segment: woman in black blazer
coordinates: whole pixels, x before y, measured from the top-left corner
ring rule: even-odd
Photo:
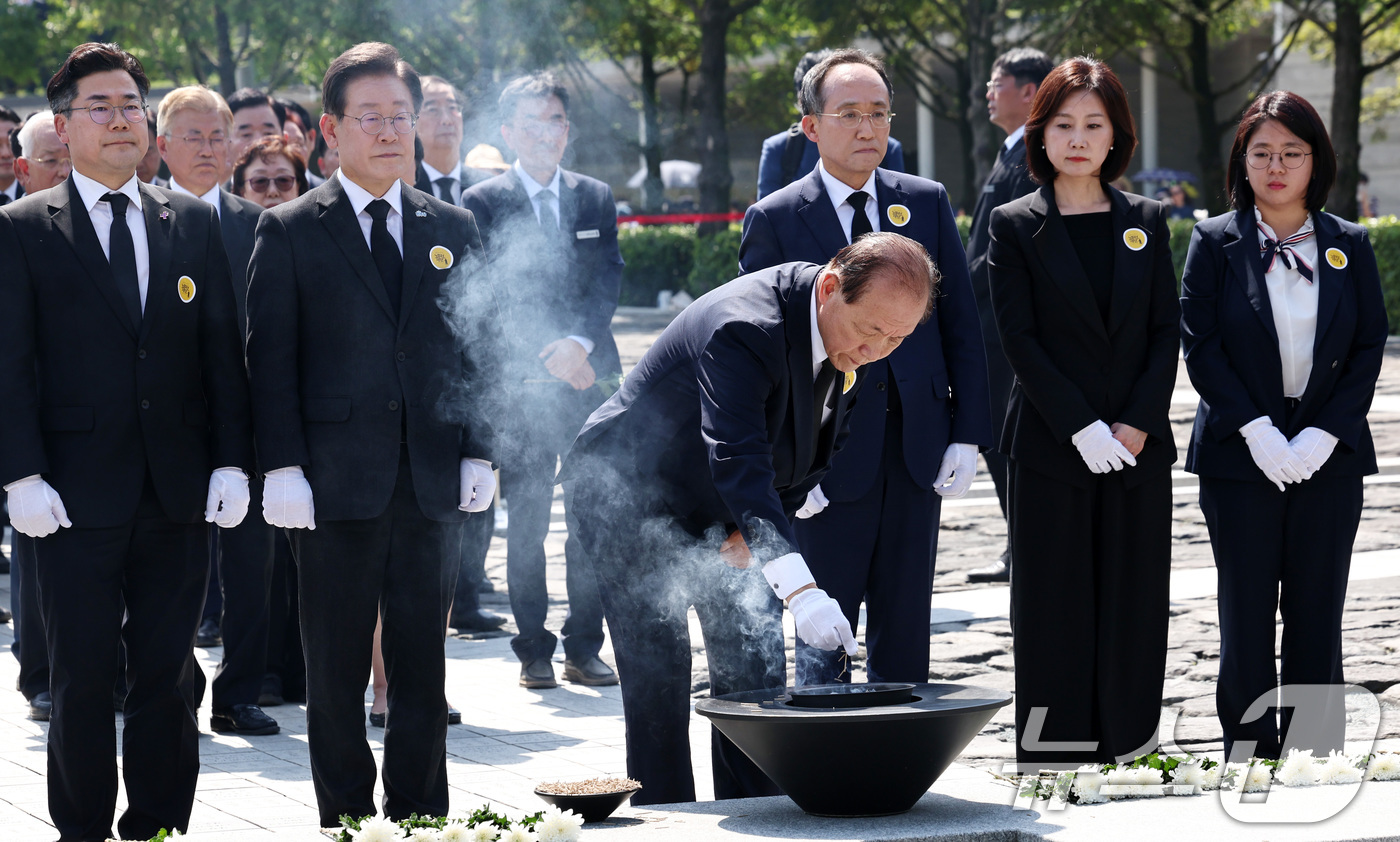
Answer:
[[[1040,86],[1026,128],[1029,167],[1041,189],[995,210],[991,216],[990,285],[998,330],[1015,378],[1000,447],[1009,457],[1008,515],[1014,565],[1011,587],[1016,679],[1017,762],[1042,765],[1113,761],[1155,749],[1166,654],[1170,549],[1170,467],[1177,457],[1167,415],[1177,367],[1179,313],[1165,208],[1155,200],[1124,194],[1108,185],[1125,170],[1137,142],[1126,95],[1112,70],[1096,60],[1076,57],[1057,67]]]
[[[1337,164],[1325,127],[1313,107],[1297,94],[1279,91],[1262,95],[1248,108],[1235,135],[1227,176],[1233,212],[1197,224],[1188,253],[1182,288],[1182,328],[1188,373],[1201,398],[1187,456],[1187,470],[1200,475],[1200,504],[1210,531],[1219,582],[1218,606],[1222,640],[1217,702],[1228,754],[1277,758],[1285,747],[1313,748],[1319,754],[1343,747],[1341,620],[1353,542],[1362,510],[1362,476],[1378,471],[1366,417],[1380,370],[1388,328],[1376,262],[1365,228],[1320,211],[1333,184]],[[1314,685],[1313,690],[1285,691],[1282,724],[1273,701],[1281,679],[1275,669],[1275,616],[1282,609],[1282,685]]]

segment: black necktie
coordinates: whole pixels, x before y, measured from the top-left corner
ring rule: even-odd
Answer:
[[[104,198],[111,206],[113,216],[109,240],[109,263],[117,289],[126,306],[133,324],[139,332],[142,320],[142,308],[140,295],[138,271],[133,239],[125,216],[129,203],[129,197],[121,193],[107,193]]]
[[[403,261],[397,245],[387,227],[387,218],[391,208],[388,202],[382,199],[377,199],[369,203],[366,209],[372,218],[370,242],[372,255],[394,312],[396,319],[399,315],[402,286]]]
[[[558,218],[551,200],[555,198],[552,190],[544,189],[536,195],[540,210],[539,219],[542,229],[550,239],[558,238],[559,232]]]
[[[847,201],[855,210],[851,226],[851,242],[855,242],[857,238],[864,234],[871,233],[873,229],[866,212],[866,204],[869,198],[868,194],[863,191],[855,191],[848,197]]]
[[[0,206],[7,205],[11,200],[10,196],[4,193],[0,193]]]
[[[436,187],[439,199],[450,204],[455,204],[452,188],[458,181],[448,176],[444,176],[432,181]]]
[[[823,361],[820,370],[815,379],[813,401],[813,434],[814,450],[819,441],[821,429],[823,425],[823,412],[832,386],[836,378],[837,371],[828,358]]]

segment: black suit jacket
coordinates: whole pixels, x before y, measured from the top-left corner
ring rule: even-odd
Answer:
[[[337,176],[301,197],[261,214],[250,272],[248,358],[259,460],[263,470],[302,465],[312,488],[318,520],[373,519],[385,510],[393,492],[404,428],[419,507],[430,520],[457,521],[467,516],[458,510],[460,457],[493,458],[486,422],[473,414],[481,403],[482,358],[475,340],[450,328],[444,312],[463,309],[488,323],[496,317],[488,301],[464,303],[475,283],[481,243],[470,213],[403,186],[403,284],[401,316],[397,321],[351,203]],[[451,253],[452,267],[436,268],[429,255],[438,246]]]
[[[1038,187],[1029,174],[1024,135],[1004,155],[1000,155],[974,207],[966,252],[972,287],[982,324],[984,338],[989,349],[1000,353],[1000,339],[996,326],[989,285],[988,254],[990,242],[990,219],[994,209],[1035,191]]]
[[[1201,396],[1185,467],[1200,475],[1240,480],[1269,481],[1256,466],[1238,429],[1253,419],[1266,415],[1290,439],[1307,426],[1320,428],[1339,438],[1337,449],[1319,471],[1330,475],[1363,475],[1377,472],[1374,447],[1366,418],[1380,370],[1387,336],[1387,319],[1375,257],[1365,228],[1327,213],[1313,213],[1319,259],[1315,274],[1319,297],[1313,367],[1299,405],[1289,416],[1286,412],[1278,339],[1262,264],[1252,207],[1206,220],[1195,227],[1186,261],[1182,289],[1182,333],[1188,374]],[[1334,248],[1347,258],[1344,268],[1337,269],[1325,257]]]
[[[940,183],[880,168],[876,172],[876,192],[882,229],[911,237],[926,248],[943,275],[934,314],[887,358],[862,367],[872,384],[853,411],[850,440],[823,481],[823,491],[830,500],[849,501],[861,497],[871,486],[883,453],[888,379],[896,381],[904,418],[904,461],[914,482],[926,490],[932,486],[948,443],[958,442],[988,447],[994,445],[984,349],[976,308],[970,291],[963,249],[946,191]],[[825,264],[848,243],[819,172],[814,172],[751,206],[746,213],[739,257],[741,272],[751,272],[791,260]],[[889,207],[902,203],[910,212],[906,225],[897,227],[889,220]]]
[[[220,188],[220,226],[225,247],[229,259],[232,285],[238,310],[238,323],[241,334],[246,336],[247,314],[247,286],[248,270],[254,247],[257,222],[264,207]]]
[[[227,260],[213,209],[199,200],[147,185],[140,185],[150,259],[148,292],[140,330],[133,326],[75,183],[71,180],[0,209],[0,370],[0,484],[41,473],[60,495],[75,526],[110,527],[129,521],[135,514],[148,470],[167,517],[182,524],[202,520],[211,470],[224,466],[254,470],[248,395]],[[194,283],[194,295],[185,302],[178,288],[183,277]]]
[[[462,206],[465,206],[465,193],[470,187],[496,176],[494,172],[462,165],[460,173],[460,186],[463,199]],[[437,191],[420,161],[416,166],[415,177],[415,188],[433,197],[437,197]]]
[[[591,415],[577,439],[561,473],[561,481],[575,479],[574,466],[595,457],[605,459],[635,482],[628,492],[641,499],[658,501],[697,535],[710,526],[743,527],[752,549],[769,557],[798,547],[789,519],[826,471],[831,455],[843,444],[849,404],[854,399],[859,378],[849,391],[835,388],[832,420],[819,439],[814,409],[810,306],[819,266],[788,263],[743,276],[707,294],[680,313],[628,375],[620,391]],[[768,523],[781,540],[775,548],[760,521]]]
[[[1000,449],[1030,468],[1086,488],[1095,480],[1070,440],[1073,434],[1097,420],[1125,423],[1149,435],[1136,467],[1124,468],[1123,479],[1130,487],[1170,467],[1177,455],[1167,415],[1178,367],[1179,313],[1165,209],[1158,201],[1109,189],[1114,235],[1114,270],[1109,318],[1103,319],[1055,202],[1053,184],[992,211],[989,258],[992,299],[1005,355],[1016,375]],[[1145,245],[1134,251],[1124,235],[1133,228],[1146,237]]]

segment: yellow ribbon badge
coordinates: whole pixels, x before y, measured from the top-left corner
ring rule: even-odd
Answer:
[[[911,214],[908,208],[901,204],[891,204],[887,210],[887,217],[890,222],[897,227],[903,227],[909,222]]]
[[[844,379],[842,391],[843,395],[850,391],[856,381],[856,376],[854,372],[846,372],[844,375]]]
[[[1133,251],[1139,251],[1144,248],[1147,242],[1147,236],[1146,232],[1139,228],[1131,228],[1124,232],[1123,239],[1126,246]]]
[[[430,251],[430,261],[437,269],[448,269],[453,265],[454,259],[452,252],[444,246],[436,245]]]
[[[1334,268],[1339,270],[1345,268],[1348,264],[1348,260],[1345,254],[1339,249],[1334,247],[1327,249],[1325,255],[1327,262]]]
[[[190,303],[195,297],[197,290],[194,281],[188,276],[181,276],[178,281],[177,288],[179,296],[184,303]]]

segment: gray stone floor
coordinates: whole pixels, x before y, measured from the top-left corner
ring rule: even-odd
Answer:
[[[1012,794],[987,774],[1012,758],[1012,708],[1006,707],[972,743],[964,756],[905,821],[830,822],[802,817],[785,799],[698,806],[670,811],[622,809],[619,820],[584,836],[600,835],[708,839],[726,835],[824,839],[1111,839],[1170,821],[1229,834],[1231,838],[1383,838],[1375,817],[1388,815],[1400,785],[1370,784],[1347,811],[1309,832],[1245,834],[1244,825],[1222,824],[1210,798],[1116,804],[1058,812],[1012,811]],[[518,667],[504,635],[448,639],[448,697],[464,714],[464,725],[449,728],[449,774],[454,815],[486,804],[517,815],[543,806],[532,791],[537,782],[625,773],[620,696],[617,687],[528,691],[517,687]],[[1380,695],[1379,716],[1358,714],[1358,724],[1374,725],[1384,747],[1400,749],[1400,456],[1400,345],[1390,345],[1371,420],[1384,468],[1369,482],[1345,616],[1347,678]],[[207,704],[200,712],[202,772],[190,831],[204,840],[318,839],[306,743],[306,711],[298,705],[267,709],[283,725],[281,735],[245,739],[209,733]],[[944,505],[930,639],[934,678],[1012,690],[1012,661],[1005,586],[968,586],[965,573],[1001,553],[1006,529],[985,474],[967,499]],[[1213,698],[1218,647],[1212,562],[1192,476],[1180,474],[1175,479],[1172,616],[1163,737],[1184,749],[1208,751],[1220,748]],[[52,840],[45,791],[45,725],[28,721],[23,698],[16,692],[0,689],[0,841]],[[649,346],[669,318],[648,309],[622,309],[614,324],[628,366]],[[550,626],[557,629],[564,617],[562,509],[557,501],[548,545],[552,597]],[[710,799],[708,725],[694,716],[691,733],[700,798]],[[1172,411],[1177,441],[1183,448],[1196,403],[1182,369]],[[486,606],[506,613],[504,538],[496,537],[487,566],[498,592],[485,598]],[[705,695],[704,653],[697,627],[692,624],[696,696]],[[12,687],[18,669],[12,657],[0,656],[0,687]],[[206,671],[212,672],[221,650],[199,650]],[[0,604],[8,604],[9,577],[0,575]],[[371,745],[380,753],[382,731],[368,729]],[[13,640],[10,626],[2,626],[0,649]],[[950,820],[956,815],[978,819],[971,823]]]

